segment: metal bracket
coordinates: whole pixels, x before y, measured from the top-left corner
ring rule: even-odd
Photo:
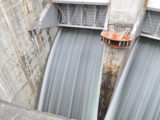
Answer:
[[[31,37],[39,34],[41,30],[46,28],[53,27],[57,27],[58,25],[58,9],[56,5],[54,4],[47,4],[47,5],[42,12],[39,18],[39,20],[35,21],[36,22],[32,25],[30,27],[28,31],[28,32]]]

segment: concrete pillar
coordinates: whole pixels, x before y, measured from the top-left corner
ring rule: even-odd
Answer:
[[[116,80],[118,79],[118,75],[120,74],[122,68],[123,68],[125,61],[126,58],[129,51],[129,49],[122,48],[122,49],[117,48],[113,48],[106,46],[105,51],[105,55],[103,65],[102,79],[101,88],[100,97],[98,115],[98,120],[104,120],[104,118],[106,114],[108,108],[112,95],[115,85]]]

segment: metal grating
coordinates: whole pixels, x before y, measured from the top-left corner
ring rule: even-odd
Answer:
[[[105,20],[107,12],[107,8],[106,6],[92,5],[82,5],[66,4],[57,4],[57,6],[59,10],[59,24],[66,26],[66,25],[71,26],[75,26],[86,27],[86,26],[90,27],[103,29],[104,28]]]
[[[159,37],[160,37],[160,12],[147,11],[146,18],[145,16],[144,24],[142,28],[142,33],[145,34],[154,36]]]

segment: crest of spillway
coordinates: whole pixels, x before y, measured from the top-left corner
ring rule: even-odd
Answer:
[[[39,104],[39,110],[41,111],[50,112],[55,114],[64,116],[75,119],[82,120],[96,120],[97,118],[98,104],[100,88],[101,79],[102,65],[102,60],[104,51],[104,47],[100,42],[100,31],[92,30],[76,29],[62,28],[58,34],[52,49],[50,55],[48,63],[46,70],[44,79],[41,92]]]
[[[129,68],[123,70],[126,72],[121,75],[124,76],[120,80],[116,90],[115,91],[108,113],[105,120],[159,120],[160,118],[160,63],[160,41],[156,40],[158,41],[152,39],[142,38],[141,40],[137,41],[132,51],[133,51],[130,56],[129,58],[133,59],[128,61],[130,65]],[[121,91],[119,91],[120,86],[120,85],[124,81]],[[120,95],[119,99],[116,98],[116,93],[118,96],[118,91]],[[117,103],[112,101],[116,101],[114,100],[117,99]],[[116,105],[114,108],[116,108],[117,109],[113,109],[114,105]],[[112,113],[111,114],[111,110],[112,108]]]

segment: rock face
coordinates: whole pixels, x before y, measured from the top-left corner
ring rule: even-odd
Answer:
[[[115,85],[116,80],[118,79],[118,75],[123,67],[125,59],[129,50],[130,49],[125,49],[113,48],[106,46],[105,54],[104,59],[103,67],[102,80],[101,87],[100,98],[99,105],[98,116],[98,120],[104,120],[104,118],[106,114],[112,95]]]
[[[35,108],[37,103],[38,93],[39,95],[40,88],[42,81],[42,77],[44,73],[45,67],[49,52],[54,40],[56,34],[58,29],[56,28],[43,30],[40,36],[38,36],[30,39],[27,29],[34,20],[37,19],[46,3],[47,0],[0,0],[0,99],[30,108]]]

